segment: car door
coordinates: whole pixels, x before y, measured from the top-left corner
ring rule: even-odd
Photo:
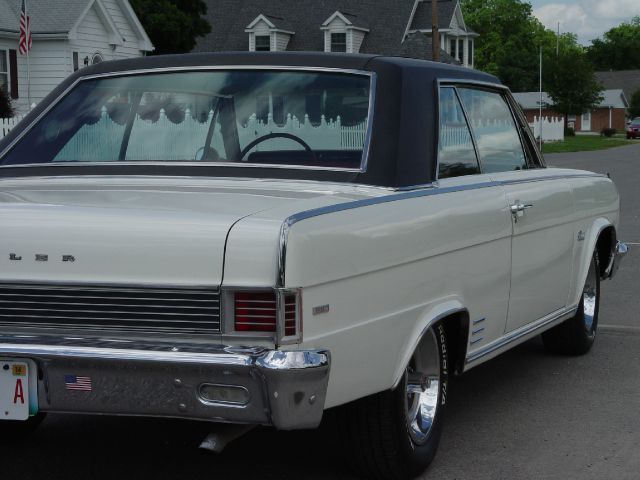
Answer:
[[[451,229],[450,241],[452,245],[459,244],[461,238],[473,246],[462,251],[452,251],[445,257],[450,265],[449,272],[439,275],[438,280],[444,284],[454,281],[462,284],[462,294],[472,322],[469,341],[469,353],[480,349],[503,335],[507,318],[510,278],[511,219],[504,214],[506,202],[503,189],[486,174],[481,171],[472,135],[455,85],[444,85],[440,87],[439,125],[438,177],[437,190],[452,192],[446,195],[447,230]],[[433,201],[429,199],[425,208],[432,208]],[[451,272],[458,272],[457,276]]]
[[[471,124],[483,172],[502,185],[506,200],[505,214],[511,216],[512,226],[511,257],[511,282],[506,332],[510,332],[562,309],[567,303],[572,270],[573,229],[571,218],[574,206],[571,188],[567,180],[554,175],[552,171],[535,167],[531,162],[524,136],[519,134],[515,117],[503,92],[470,88],[464,88],[459,90]]]

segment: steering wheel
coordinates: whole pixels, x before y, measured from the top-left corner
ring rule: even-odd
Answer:
[[[302,139],[294,135],[287,133],[272,133],[259,137],[254,140],[242,149],[240,153],[240,162],[246,156],[249,151],[257,145],[267,140],[274,138],[284,138],[292,140],[298,143],[304,147],[305,151],[309,153],[313,158],[315,164],[318,165],[319,163],[317,156],[306,142]]]

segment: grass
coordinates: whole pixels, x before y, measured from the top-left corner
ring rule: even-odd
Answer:
[[[565,137],[565,140],[561,142],[551,142],[543,145],[543,153],[563,153],[570,152],[591,151],[607,149],[635,143],[633,140],[627,140],[624,136],[620,135],[610,138],[598,135],[577,135],[574,137]]]

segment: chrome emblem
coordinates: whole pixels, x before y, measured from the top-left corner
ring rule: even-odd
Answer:
[[[317,306],[312,308],[312,313],[314,316],[319,314],[328,313],[330,310],[330,306],[331,305],[327,304],[325,305]]]
[[[37,253],[39,254],[34,254],[34,258],[36,262],[49,262],[49,254],[43,254]],[[75,255],[62,255],[61,261],[67,263],[71,263],[76,261]],[[9,261],[22,261],[23,259],[22,255],[18,255],[17,253],[9,253]]]
[[[578,233],[578,241],[584,241],[585,239],[585,235],[584,231],[580,230]]]

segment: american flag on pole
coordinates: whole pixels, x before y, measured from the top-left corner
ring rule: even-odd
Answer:
[[[67,390],[88,391],[92,391],[92,386],[91,377],[86,376],[64,375],[65,387]]]
[[[27,14],[25,0],[22,0],[22,3],[20,17],[19,47],[20,55],[25,55],[32,47],[32,40],[30,28],[30,18]]]

